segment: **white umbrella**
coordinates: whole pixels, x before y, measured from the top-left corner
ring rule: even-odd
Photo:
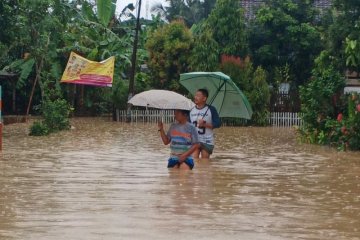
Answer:
[[[177,93],[172,91],[162,90],[148,90],[150,91],[145,91],[135,95],[127,102],[135,106],[139,106],[152,108],[163,109],[174,109],[187,110],[191,110],[195,105],[191,100]]]

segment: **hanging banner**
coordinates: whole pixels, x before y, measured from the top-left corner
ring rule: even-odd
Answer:
[[[73,52],[71,52],[66,68],[61,79],[61,83],[68,83],[88,85],[94,86],[105,87],[110,87],[112,86],[114,70],[115,57],[111,57],[101,62],[91,61]]]

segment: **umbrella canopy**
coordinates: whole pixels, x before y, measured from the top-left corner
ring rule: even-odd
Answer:
[[[187,110],[191,110],[195,105],[191,100],[177,93],[172,91],[162,90],[148,90],[150,91],[145,91],[135,95],[127,102],[135,106],[139,106],[146,107],[161,109],[174,109]]]
[[[204,88],[208,90],[209,94],[207,102],[210,105],[214,106],[217,110],[220,117],[230,117],[250,119],[253,112],[251,106],[246,97],[243,93],[230,78],[230,77],[221,72],[191,72],[191,73],[180,74],[180,83],[189,91],[193,94],[199,89]]]

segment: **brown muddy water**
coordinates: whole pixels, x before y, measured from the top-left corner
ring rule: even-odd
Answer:
[[[297,144],[294,129],[278,128],[241,128],[223,127],[217,131],[215,152],[212,161],[197,163],[193,171],[168,170],[166,166],[169,149],[161,144],[156,125],[116,123],[101,119],[73,119],[75,129],[44,137],[27,137],[28,124],[6,125],[4,131],[4,149],[0,156],[0,240],[95,239],[242,239],[246,240],[267,239],[322,239],[351,240],[360,239],[360,153],[340,153],[328,148]]]

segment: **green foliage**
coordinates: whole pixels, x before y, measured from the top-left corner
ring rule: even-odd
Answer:
[[[267,122],[269,112],[270,92],[269,87],[267,83],[267,72],[263,68],[259,67],[254,71],[253,66],[248,57],[244,60],[240,60],[239,58],[223,57],[223,62],[221,66],[221,70],[225,73],[229,75],[239,88],[243,91],[245,95],[248,99],[252,107],[253,111],[253,115],[250,123],[256,125],[260,126],[264,126],[268,124],[268,120]]]
[[[148,62],[152,77],[152,85],[156,88],[161,88],[175,90],[179,90],[180,86],[178,81],[180,73],[187,72],[189,64],[193,41],[192,34],[182,21],[175,21],[158,29],[151,33],[146,44],[149,54],[149,62]]]
[[[45,100],[42,104],[41,108],[44,119],[44,123],[50,130],[50,132],[55,132],[68,129],[70,128],[69,116],[71,111],[71,108],[67,101],[63,99],[58,99],[54,100]]]
[[[14,6],[14,13],[17,13],[16,17],[16,40],[12,46],[11,50],[7,52],[8,58],[12,60],[7,63],[6,70],[19,74],[19,78],[17,82],[17,88],[21,91],[27,90],[31,84],[28,79],[30,78],[35,79],[39,83],[41,98],[44,98],[44,93],[46,90],[44,82],[48,75],[53,73],[53,78],[58,77],[53,70],[55,66],[59,66],[61,59],[58,54],[58,46],[62,44],[64,30],[68,21],[66,21],[64,12],[66,8],[63,1],[47,0],[34,0],[36,1],[24,0],[26,1],[13,2]]]
[[[253,115],[251,120],[255,125],[264,126],[268,124],[269,107],[270,99],[270,92],[269,87],[266,80],[267,78],[267,73],[262,67],[258,67],[253,74],[253,78],[251,82],[251,88],[249,92],[249,100],[254,111]]]
[[[223,72],[231,77],[231,78],[235,83],[242,91],[246,92],[250,90],[250,84],[252,77],[253,71],[254,73],[253,65],[250,60],[249,58],[241,59],[240,57],[236,57],[224,55],[222,57],[222,62],[220,68]]]
[[[289,64],[284,65],[286,66],[281,66],[275,67],[274,83],[278,85],[281,83],[289,83],[292,81],[293,77],[291,74],[291,72]]]
[[[127,107],[128,95],[128,82],[121,78],[114,79],[111,95],[110,97],[111,98],[106,101],[109,102],[113,104],[113,106],[108,106],[110,107],[114,107],[117,109],[126,109]],[[137,92],[140,92],[148,90],[152,88],[151,83],[152,83],[150,75],[146,73],[142,72],[138,72],[135,77],[135,88]]]
[[[192,51],[190,62],[192,72],[193,71],[216,71],[219,66],[219,47],[218,43],[214,40],[212,31],[209,29],[205,29],[198,34],[194,33],[194,47]]]
[[[346,66],[347,66],[351,69],[358,71],[360,70],[360,42],[357,40],[351,40],[348,38],[346,38],[346,45],[345,49],[346,59]]]
[[[146,73],[142,72],[138,72],[135,77],[135,88],[137,91],[138,92],[146,91],[151,89],[151,76]]]
[[[35,121],[30,128],[30,132],[29,135],[32,136],[41,136],[48,135],[50,131],[49,130],[48,126],[43,122],[37,121]]]
[[[97,8],[97,15],[99,22],[105,26],[107,26],[108,25],[110,20],[114,15],[115,14],[116,4],[117,0],[96,0]]]
[[[314,75],[311,81],[307,85],[300,87],[300,94],[302,105],[302,110],[304,125],[300,130],[303,140],[306,142],[322,144],[329,144],[330,142],[327,136],[329,132],[329,129],[336,129],[336,127],[331,120],[336,119],[338,112],[342,109],[342,104],[340,99],[340,95],[343,89],[345,82],[341,74],[332,67],[325,69],[318,69],[314,70]],[[330,141],[335,141],[336,135],[333,131],[330,135],[334,135],[334,138]]]
[[[320,34],[317,28],[314,24],[317,15],[312,1],[273,0],[265,1],[263,6],[257,11],[255,20],[250,24],[250,45],[251,51],[254,57],[254,61],[255,65],[261,65],[271,73],[270,79],[273,79],[274,71],[275,67],[283,67],[289,65],[290,74],[294,76],[296,85],[302,85],[311,75],[311,70],[313,66],[313,62],[315,58],[321,50]]]
[[[22,59],[16,60],[9,65],[5,67],[4,68],[5,71],[19,74],[19,78],[17,80],[17,88],[20,89],[25,86],[28,79],[30,75],[34,70],[35,63],[35,59],[33,58],[29,58],[31,59]]]
[[[116,79],[113,83],[112,91],[112,95],[111,97],[115,108],[120,109],[126,109],[127,105],[128,95],[128,84],[124,84],[126,83],[121,79]]]
[[[339,113],[336,120],[330,117],[325,120],[325,126],[323,130],[316,129],[316,130],[311,132],[307,129],[303,130],[302,134],[304,138],[312,143],[315,143],[323,145],[330,145],[336,147],[339,151],[350,150],[360,150],[360,96],[355,93],[342,99],[344,104],[346,108],[343,113]],[[311,137],[303,133],[311,133]]]
[[[246,56],[248,52],[248,41],[244,13],[240,7],[239,2],[236,3],[232,0],[218,0],[215,5],[213,10],[206,21],[208,28],[212,30],[214,39],[219,45],[221,54],[233,55],[238,56]]]
[[[21,63],[20,70],[20,75],[17,82],[17,87],[19,88],[25,85],[26,80],[27,80],[31,73],[34,69],[35,63],[35,59],[31,58],[31,59],[24,61],[22,65]]]
[[[30,128],[30,136],[41,136],[60,131],[70,129],[70,125],[69,116],[72,110],[69,104],[63,99],[59,98],[55,100],[46,99],[41,105],[41,111],[43,115],[43,121],[40,122],[36,120]]]
[[[300,94],[302,105],[301,107],[303,115],[303,119],[305,123],[305,127],[309,129],[318,129],[323,130],[325,126],[325,120],[329,117],[335,119],[339,105],[338,99],[340,94],[343,89],[345,83],[344,79],[341,74],[337,71],[330,67],[330,68],[323,70],[318,70],[314,71],[314,75],[311,81],[307,85],[300,87]]]
[[[360,40],[360,6],[358,1],[350,0],[334,0],[332,11],[329,11],[324,17],[322,25],[323,30],[322,34],[323,34],[322,38],[325,44],[327,54],[330,58],[332,64],[342,71],[344,71],[348,67],[355,70],[356,58],[357,58],[353,51],[356,49],[355,42]]]
[[[347,127],[348,133],[349,133],[346,140],[345,141],[345,146],[347,146],[352,150],[360,150],[360,95],[358,94],[354,94],[348,98],[348,118],[344,120]]]
[[[161,16],[167,20],[167,21],[171,22],[175,20],[181,20],[185,21],[186,25],[190,27],[200,22],[204,19],[208,17],[215,4],[216,0],[189,0],[191,1],[185,0],[167,0],[169,6],[165,6],[161,4],[157,4],[151,8],[152,12]]]
[[[350,96],[341,96],[345,83],[342,72],[347,69],[358,71],[360,66],[359,48],[358,44],[360,31],[359,27],[360,7],[358,1],[348,0],[335,0],[333,9],[324,16],[321,29],[325,48],[315,60],[315,69],[313,72],[313,77],[308,84],[300,88],[303,117],[305,125],[299,130],[303,141],[317,144],[334,146],[339,150],[360,150],[360,144],[359,127],[360,125],[360,115],[359,94],[353,94]]]
[[[0,2],[0,12],[2,31],[0,35],[0,48],[5,50],[0,53],[0,69],[19,74],[20,78],[17,82],[17,96],[24,105],[28,101],[34,79],[36,79],[38,84],[35,89],[34,106],[46,98],[46,91],[56,88],[60,88],[61,94],[68,98],[70,102],[77,103],[76,109],[86,108],[89,112],[95,111],[111,111],[112,92],[89,88],[84,91],[77,91],[74,97],[73,88],[66,86],[60,87],[59,81],[66,64],[70,51],[74,51],[92,60],[101,61],[111,56],[116,56],[114,79],[119,79],[128,69],[130,65],[130,57],[132,53],[133,31],[132,23],[123,23],[118,21],[115,16],[115,0],[83,1],[55,0],[31,0],[17,1],[5,0]],[[138,63],[142,64],[146,61],[147,53],[142,45],[138,52]],[[84,108],[79,103],[86,103]],[[141,31],[140,36],[146,35]],[[4,25],[2,20],[7,21]],[[51,84],[47,81],[51,79]]]

